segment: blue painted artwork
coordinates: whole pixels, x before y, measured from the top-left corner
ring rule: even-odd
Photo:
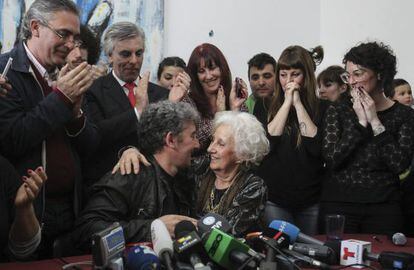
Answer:
[[[163,50],[164,20],[164,0],[74,0],[81,11],[81,23],[88,25],[91,30],[95,33],[97,37],[101,38],[106,28],[113,23],[121,21],[126,21],[133,22],[143,28],[146,35],[146,45],[144,61],[142,69],[151,71],[153,77],[155,76],[158,65],[162,58]],[[0,0],[0,5],[1,9],[0,16],[1,29],[0,36],[0,40],[3,45],[3,52],[10,50],[13,46],[17,38],[22,18],[25,11],[35,0]]]

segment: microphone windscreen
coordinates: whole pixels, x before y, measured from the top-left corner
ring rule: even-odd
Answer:
[[[218,214],[214,213],[208,213],[200,219],[199,220],[197,224],[198,230],[200,235],[202,236],[206,233],[210,232],[213,228],[218,229],[222,231],[223,232],[228,233],[231,229],[232,227],[226,219],[222,216]]]
[[[169,233],[164,223],[159,219],[155,219],[151,224],[151,236],[154,249],[155,253],[160,257],[160,254],[167,251],[171,254],[173,253],[173,243]]]
[[[178,239],[193,231],[197,231],[196,228],[193,223],[187,220],[183,220],[176,224],[174,231],[175,237],[175,239]]]
[[[300,232],[299,228],[285,221],[278,220],[274,220],[269,224],[269,228],[275,229],[288,235],[290,239],[291,244],[292,243],[296,242],[298,236]]]
[[[236,250],[241,252],[248,253],[250,250],[249,246],[239,241],[232,236],[214,228],[212,229],[205,242],[204,247],[208,254],[211,260],[218,264],[226,269],[237,269],[236,265],[231,261],[230,252]]]
[[[275,241],[272,241],[272,243],[277,245],[276,246],[279,248],[287,248],[291,242],[290,243],[290,239],[289,235],[283,232],[276,230],[272,228],[268,227],[263,229],[263,235]]]
[[[159,259],[155,253],[151,248],[144,246],[135,246],[128,251],[126,259],[126,269],[131,270],[145,270],[160,269],[160,263]]]
[[[407,242],[407,237],[402,233],[398,232],[393,234],[392,233],[391,239],[394,245],[400,246],[404,246]]]

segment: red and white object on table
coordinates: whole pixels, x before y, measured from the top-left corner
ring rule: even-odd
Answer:
[[[342,265],[361,264],[370,265],[370,261],[365,258],[364,259],[364,254],[370,253],[371,251],[371,243],[369,242],[358,240],[352,239],[347,240],[341,241],[340,258],[340,264]],[[363,268],[362,266],[358,267],[359,266],[354,266],[359,268]]]

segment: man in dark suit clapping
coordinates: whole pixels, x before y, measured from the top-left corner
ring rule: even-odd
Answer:
[[[103,46],[104,51],[108,58],[112,69],[110,73],[96,80],[89,90],[86,97],[87,101],[88,112],[97,126],[102,138],[97,152],[91,154],[87,161],[83,165],[86,186],[89,186],[98,180],[114,166],[117,161],[118,151],[127,146],[137,146],[137,124],[141,114],[147,104],[168,98],[168,90],[149,82],[149,72],[140,77],[140,72],[143,61],[145,48],[145,34],[141,28],[131,22],[119,22],[110,26],[104,35]]]

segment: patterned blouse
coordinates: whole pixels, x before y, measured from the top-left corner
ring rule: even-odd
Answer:
[[[197,129],[197,137],[199,141],[200,145],[200,147],[194,154],[195,157],[201,156],[206,154],[207,149],[210,144],[212,138],[213,128],[213,117],[202,117],[202,115],[199,124],[198,122]],[[194,100],[187,95],[182,99],[182,102],[185,102],[190,104],[194,109],[198,111],[197,108],[196,103],[193,101]],[[240,111],[247,112],[248,110],[244,102],[240,109]]]
[[[329,169],[329,175],[324,184],[322,200],[326,201],[364,203],[375,203],[391,201],[398,201],[400,197],[398,189],[399,185],[398,175],[409,167],[414,153],[414,110],[397,102],[386,110],[377,112],[379,119],[384,126],[386,130],[375,137],[370,126],[366,128],[359,124],[358,119],[352,107],[349,94],[345,93],[341,97],[340,101],[329,106],[325,115],[323,127],[323,140],[322,153]]]
[[[211,117],[201,117],[200,121],[197,126],[197,134],[196,134],[200,144],[200,148],[196,151],[194,155],[197,156],[204,155],[206,152],[209,145],[211,141],[212,134],[212,130],[213,118]],[[198,111],[195,103],[190,97],[186,95],[183,99],[182,101],[188,103],[197,111]]]
[[[261,229],[260,225],[261,217],[265,207],[265,203],[267,199],[267,189],[266,185],[262,179],[253,173],[248,171],[241,176],[242,177],[234,181],[243,181],[231,203],[229,208],[220,207],[215,211],[205,211],[206,207],[203,206],[203,213],[196,213],[201,216],[203,216],[209,212],[213,212],[223,216],[232,226],[231,234],[238,236],[243,236],[252,229],[259,230]],[[207,181],[208,177],[215,174],[208,168],[205,172],[194,176],[198,191],[201,187],[202,181]],[[206,190],[206,194],[210,194],[213,190]],[[208,162],[209,164],[209,159],[204,159],[203,163]]]

